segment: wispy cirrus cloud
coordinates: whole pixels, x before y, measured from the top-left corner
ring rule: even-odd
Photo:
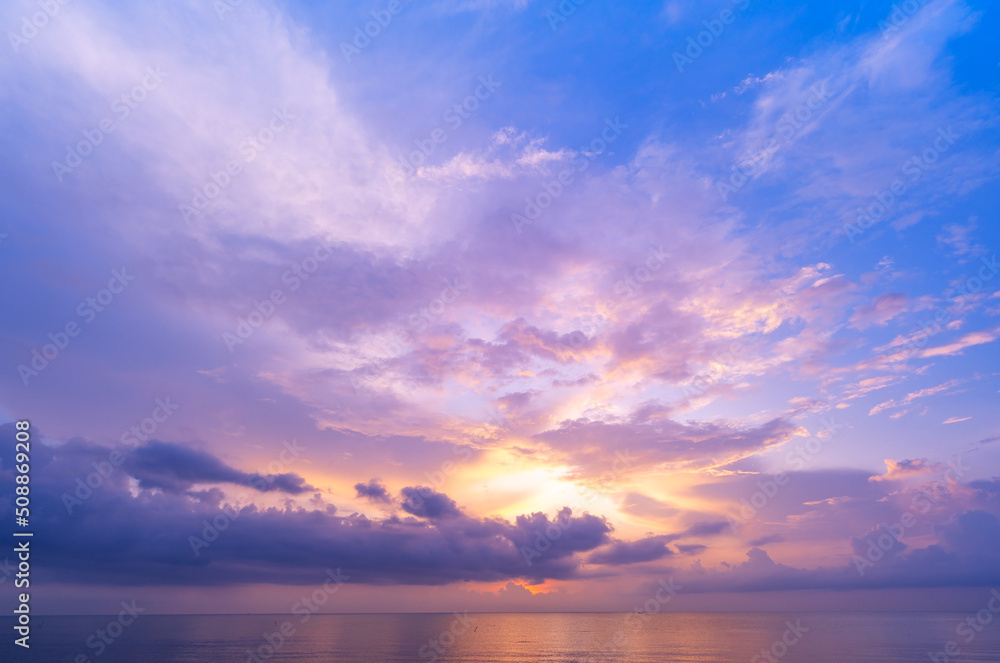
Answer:
[[[926,358],[941,356],[952,356],[961,354],[967,348],[985,344],[991,343],[1000,337],[1000,328],[988,330],[983,330],[970,333],[963,336],[955,342],[922,350],[919,356]]]
[[[873,407],[868,411],[870,416],[889,409],[898,408],[907,406],[920,399],[927,398],[938,394],[950,392],[965,381],[961,379],[954,379],[935,386],[908,393],[906,396],[899,400],[891,399],[878,404]]]

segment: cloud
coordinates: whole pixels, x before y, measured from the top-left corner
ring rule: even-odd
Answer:
[[[870,378],[866,378],[859,381],[855,384],[851,385],[844,389],[843,396],[844,400],[851,400],[860,398],[871,392],[883,389],[898,383],[904,380],[906,376],[892,375],[888,375]]]
[[[403,510],[413,515],[431,520],[460,517],[462,514],[456,503],[446,495],[437,492],[432,489],[424,487],[404,487],[400,492]]]
[[[965,381],[960,379],[953,379],[936,386],[923,389],[907,394],[903,399],[899,400],[891,399],[878,404],[870,409],[869,415],[873,415],[888,409],[903,407],[910,404],[919,399],[926,398],[938,394],[948,392]]]
[[[893,318],[908,309],[908,297],[903,293],[888,293],[875,298],[872,303],[856,310],[850,319],[851,327],[859,330],[863,330],[873,325],[884,326]]]
[[[172,492],[185,492],[197,484],[229,483],[250,486],[262,492],[276,491],[294,495],[315,491],[315,487],[308,485],[300,475],[292,473],[265,475],[244,472],[230,467],[208,452],[200,451],[179,444],[155,440],[151,440],[126,455],[124,467],[127,472],[137,479],[140,487],[146,489],[156,488]]]
[[[694,524],[682,532],[674,536],[672,540],[680,538],[693,537],[715,536],[727,531],[729,527],[729,523],[725,521],[716,521],[714,522],[699,522]]]
[[[386,488],[378,480],[373,478],[367,484],[363,483],[358,483],[354,486],[357,497],[365,498],[375,502],[391,502],[391,498]]]
[[[75,478],[94,472],[91,463],[108,457],[107,448],[82,443],[51,448],[39,443],[33,458],[33,486],[37,486],[36,506],[51,517],[37,522],[36,535],[54,539],[39,574],[54,581],[84,584],[221,586],[244,583],[310,584],[328,568],[339,567],[357,583],[438,585],[471,580],[483,581],[582,577],[582,555],[607,543],[612,529],[605,519],[563,508],[554,519],[542,513],[518,516],[513,523],[498,518],[480,519],[465,517],[449,496],[422,488],[403,488],[404,510],[420,517],[371,519],[359,513],[340,517],[333,508],[307,510],[301,507],[263,508],[228,498],[218,489],[197,494],[141,489],[133,495],[126,473],[113,472],[70,514],[61,496],[76,489]],[[0,468],[11,468],[14,424],[0,425]],[[14,496],[12,470],[0,469],[0,503],[11,503]],[[524,550],[538,547],[540,531],[562,532],[536,557],[526,556]],[[213,522],[224,523],[214,536],[205,532]],[[191,542],[193,537],[209,545],[195,548]]]
[[[1000,522],[994,514],[981,511],[967,511],[956,515],[945,524],[934,528],[940,541],[919,549],[889,537],[893,544],[873,561],[869,557],[870,542],[887,533],[879,526],[852,540],[853,560],[841,566],[800,568],[774,561],[765,550],[755,547],[747,552],[745,561],[728,569],[705,571],[695,575],[679,575],[678,582],[689,593],[718,592],[736,592],[876,589],[909,587],[918,588],[943,587],[988,587],[1000,581]]]
[[[755,427],[740,428],[724,423],[703,422],[683,424],[668,419],[652,418],[646,420],[619,422],[609,422],[584,419],[563,422],[556,428],[536,435],[534,439],[562,452],[571,462],[599,475],[607,472],[605,453],[598,450],[613,448],[627,450],[636,467],[651,466],[667,463],[677,467],[702,468],[722,466],[749,455],[778,445],[790,439],[797,427],[781,419],[772,420]]]
[[[760,547],[772,543],[779,543],[787,541],[786,536],[779,534],[773,534],[760,537],[756,539],[749,541],[748,544],[754,547]]]
[[[694,537],[716,536],[729,529],[729,523],[722,521],[716,522],[697,522],[680,533],[654,536],[629,542],[617,541],[591,555],[587,561],[592,564],[625,565],[658,560],[675,554],[666,544],[677,540]],[[705,550],[706,546],[699,544],[679,544],[676,549],[683,554],[691,554]]]
[[[950,248],[952,253],[957,256],[980,255],[986,252],[985,247],[977,244],[971,239],[977,228],[977,223],[974,217],[967,225],[949,224],[944,226],[941,233],[937,236],[938,242]]]
[[[605,549],[592,554],[588,559],[588,563],[597,564],[625,565],[658,560],[674,554],[666,545],[664,537],[651,537],[631,542],[616,542]]]
[[[531,581],[589,578],[588,563],[609,567],[668,563],[678,554],[699,554],[707,549],[701,543],[678,543],[675,552],[667,545],[677,540],[728,535],[728,523],[712,520],[697,521],[680,532],[627,541],[612,539],[613,529],[606,519],[564,508],[553,518],[537,512],[513,520],[468,517],[451,497],[426,488],[408,487],[401,491],[404,512],[418,517],[370,518],[360,514],[340,517],[334,509],[272,508],[235,504],[217,489],[200,493],[130,488],[128,473],[114,472],[70,515],[60,495],[75,488],[74,479],[93,470],[93,462],[109,455],[106,447],[80,441],[56,447],[39,445],[32,470],[38,508],[52,517],[38,522],[38,534],[52,540],[39,576],[55,581],[88,584],[225,585],[243,583],[308,583],[323,569],[335,564],[361,584],[447,584],[465,581]],[[782,539],[774,533],[754,539],[746,561],[727,568],[705,569],[694,575],[677,570],[678,582],[694,593],[964,585],[996,580],[1000,530],[995,515],[982,509],[946,511],[975,495],[951,482],[947,493],[934,498],[939,515],[921,517],[934,531],[939,542],[925,547],[901,547],[860,577],[853,565],[811,569],[776,562],[759,547]],[[864,472],[790,473],[789,482],[766,507],[769,521],[789,507],[795,512],[828,511],[830,515],[814,519],[819,532],[848,526],[843,509],[877,522],[895,522],[909,505],[908,493],[891,500]],[[887,463],[886,479],[931,476],[934,464],[918,460]],[[224,514],[228,524],[196,556],[189,542]],[[746,496],[757,476],[738,476],[713,486]],[[0,427],[7,455],[0,451],[0,468],[9,468],[14,428],[10,423]],[[172,449],[167,458],[194,458],[214,476],[218,466],[201,456]],[[866,548],[877,527],[851,539],[856,551]],[[8,491],[0,499],[12,500],[11,470],[0,469],[0,479]],[[784,535],[808,536],[808,520]],[[382,485],[374,480],[354,486],[363,492]],[[992,489],[985,482],[970,487],[986,496]],[[853,500],[828,498],[853,494]]]
[[[701,544],[678,544],[676,547],[679,553],[683,555],[695,555],[700,554],[709,549],[708,546]]]
[[[895,481],[918,477],[926,477],[942,470],[941,464],[933,463],[925,459],[906,459],[897,461],[893,459],[885,459],[886,468],[886,472],[882,474],[872,476],[870,481]]]
[[[750,171],[747,177],[777,185],[799,205],[822,210],[831,220],[830,224],[791,218],[784,225],[799,234],[787,243],[800,249],[837,233],[843,239],[846,224],[859,221],[859,211],[873,204],[873,190],[886,189],[897,178],[906,188],[905,196],[896,197],[879,221],[879,229],[894,218],[900,231],[943,207],[958,192],[964,193],[993,179],[996,169],[988,161],[993,148],[965,143],[949,149],[945,156],[954,164],[956,151],[963,151],[963,168],[936,167],[933,179],[924,176],[918,190],[901,171],[901,165],[930,146],[940,130],[952,128],[964,138],[978,133],[994,102],[956,92],[945,55],[951,40],[975,28],[980,14],[962,0],[937,0],[929,3],[889,35],[873,30],[849,40],[821,45],[800,57],[790,58],[766,82],[760,81],[747,124],[724,134],[729,161]],[[853,133],[866,136],[863,147],[845,144],[841,137]],[[820,104],[809,90],[815,86],[827,90]],[[973,182],[963,182],[963,169],[977,172]],[[718,179],[729,182],[733,173],[723,171]],[[973,117],[976,121],[956,123],[956,118]],[[864,241],[879,233],[868,231]]]
[[[979,510],[972,510],[957,515],[950,522],[935,526],[935,531],[944,546],[952,550],[959,551],[966,555],[991,559],[1000,559],[1000,551],[997,546],[1000,542],[1000,522],[994,514]]]
[[[963,353],[962,351],[969,347],[990,343],[1000,337],[1000,328],[996,328],[991,330],[985,330],[974,332],[967,334],[954,343],[932,348],[927,348],[920,353],[920,357],[925,358],[940,356],[950,356],[959,355]]]
[[[772,81],[776,79],[781,78],[782,74],[779,70],[774,72],[771,72],[762,77],[756,77],[752,75],[748,75],[740,84],[733,88],[733,90],[736,94],[740,95],[752,88]]]

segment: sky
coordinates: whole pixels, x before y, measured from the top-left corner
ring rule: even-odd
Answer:
[[[339,568],[344,584],[322,609],[331,612],[630,610],[673,582],[672,610],[965,610],[1000,584],[1000,485],[998,228],[1000,9],[984,0],[847,2],[454,0],[347,2],[232,0],[140,3],[14,0],[0,7],[1,189],[5,203],[0,228],[0,515],[14,523],[16,422],[30,421],[32,589],[37,614],[100,614],[134,598],[151,613],[285,612]],[[13,603],[11,553],[0,566],[3,601]]]

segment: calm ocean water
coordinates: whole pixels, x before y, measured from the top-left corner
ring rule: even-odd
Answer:
[[[929,661],[928,653],[941,653],[950,640],[959,648],[958,661],[1000,662],[1000,623],[993,622],[976,629],[956,630],[967,615],[952,613],[680,613],[634,616],[619,613],[579,614],[472,614],[466,622],[451,614],[345,615],[315,615],[303,624],[300,616],[142,616],[126,628],[109,627],[109,617],[37,617],[29,653],[11,643],[12,620],[3,618],[5,638],[0,647],[0,660],[81,663],[232,663],[258,660],[309,663],[379,663],[428,661],[456,663],[583,663],[590,660],[629,663],[764,663],[763,649],[773,661],[788,663],[913,663]],[[283,625],[288,636],[279,635]]]

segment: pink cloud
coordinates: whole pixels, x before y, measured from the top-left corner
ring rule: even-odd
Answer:
[[[908,299],[904,293],[888,293],[875,298],[871,304],[858,308],[850,319],[850,327],[860,330],[863,330],[873,325],[884,326],[893,318],[907,309]]]
[[[938,356],[951,356],[961,354],[964,349],[978,345],[989,343],[1000,337],[1000,328],[996,328],[992,330],[985,330],[974,332],[967,334],[954,343],[927,349],[920,354],[921,358],[926,358]]]
[[[947,391],[962,383],[964,381],[959,379],[954,379],[939,385],[912,392],[908,394],[902,399],[898,401],[891,399],[875,406],[869,411],[869,415],[873,415],[890,408],[896,408],[908,405],[919,399],[924,398]]]

